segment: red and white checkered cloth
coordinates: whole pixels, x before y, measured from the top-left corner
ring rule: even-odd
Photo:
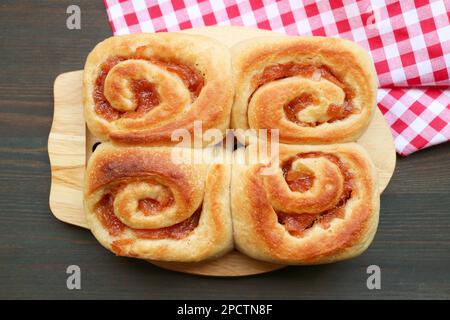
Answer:
[[[237,25],[252,26],[276,31],[291,35],[316,35],[346,38],[357,42],[370,51],[374,61],[380,84],[378,99],[378,105],[391,127],[397,151],[400,155],[407,155],[420,149],[450,140],[450,0],[382,1],[310,0],[304,1],[294,0],[268,1],[216,0],[211,1],[193,0],[154,1],[150,0],[104,0],[114,35],[143,32],[176,31],[183,29],[211,25]]]

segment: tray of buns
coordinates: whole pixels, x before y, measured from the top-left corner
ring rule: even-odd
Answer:
[[[215,276],[240,276],[262,273],[293,265],[310,265],[328,263],[356,257],[368,248],[376,232],[379,218],[380,196],[394,172],[396,155],[390,129],[376,106],[377,82],[372,61],[367,51],[350,41],[319,37],[290,37],[263,30],[239,27],[206,27],[174,33],[142,34],[112,37],[98,44],[87,57],[84,70],[59,74],[54,83],[54,117],[48,143],[52,174],[50,207],[55,217],[66,223],[89,229],[102,246],[119,256],[142,259],[166,269],[195,274]],[[263,162],[249,162],[252,152],[260,155],[263,140],[265,146],[276,147],[276,157]],[[221,143],[221,161],[217,156],[205,157],[205,151],[213,144]],[[178,161],[173,157],[182,153],[185,157],[191,161]],[[197,140],[197,130],[203,133]]]

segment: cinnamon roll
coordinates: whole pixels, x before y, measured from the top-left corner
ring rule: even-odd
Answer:
[[[235,244],[240,251],[254,258],[271,262],[286,264],[320,264],[346,259],[362,253],[370,244],[377,228],[379,209],[379,195],[375,168],[365,150],[357,144],[350,143],[322,146],[306,146],[280,145],[280,156],[278,169],[270,174],[263,174],[264,164],[234,164],[231,187],[231,201]]]
[[[260,37],[238,43],[231,50],[236,92],[232,113],[231,126],[236,129],[279,129],[279,138],[281,143],[294,144],[325,144],[354,141],[365,131],[371,119],[376,103],[377,80],[373,63],[368,53],[355,43],[343,39],[316,37]],[[237,131],[237,135],[243,143],[244,138]]]
[[[229,188],[231,174],[229,166],[221,164],[177,164],[173,160],[173,148],[165,147],[118,147],[104,142],[95,151],[89,160],[86,171],[84,197],[84,205],[88,224],[93,234],[102,245],[118,255],[152,260],[190,262],[217,257],[231,250],[233,246]]]
[[[224,132],[229,126],[231,108],[234,91],[232,80],[229,50],[214,40],[202,36],[172,33],[160,33],[156,34],[138,34],[112,37],[98,44],[88,56],[84,70],[84,113],[87,124],[93,134],[103,140],[112,140],[118,143],[138,145],[171,145],[179,142],[171,139],[172,132],[177,129],[185,129],[192,135],[194,131],[194,120],[200,120],[203,130],[214,128]]]

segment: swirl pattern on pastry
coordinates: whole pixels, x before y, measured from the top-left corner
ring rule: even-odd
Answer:
[[[341,39],[317,37],[274,37],[256,38],[242,42],[231,48],[236,91],[231,122],[233,128],[248,129],[279,129],[280,142],[290,144],[324,144],[354,141],[364,132],[370,122],[376,103],[376,95],[377,83],[375,70],[371,59],[366,51],[353,42]]]
[[[88,225],[95,236],[101,244],[118,255],[152,260],[189,262],[202,260],[222,255],[233,247],[229,197],[230,167],[222,164],[198,164],[194,165],[176,164],[172,161],[171,147],[118,147],[104,142],[95,151],[91,157],[87,166],[84,197],[85,209]]]
[[[192,134],[194,130],[194,120],[202,121],[203,130],[214,128],[224,131],[229,125],[231,108],[234,92],[231,73],[231,63],[228,49],[215,41],[206,37],[173,33],[159,33],[157,34],[140,34],[112,37],[98,44],[88,56],[84,70],[84,114],[89,129],[102,140],[112,140],[118,143],[140,145],[173,145],[179,141],[171,141],[172,132],[177,129],[186,129]]]
[[[275,173],[268,175],[261,174],[262,164],[248,165],[233,165],[233,174],[231,188],[231,202],[235,242],[238,249],[244,253],[254,258],[272,262],[288,264],[316,264],[332,262],[349,258],[358,255],[368,247],[376,231],[379,211],[379,195],[375,168],[365,150],[357,144],[350,143],[325,146],[304,146],[280,145],[280,166]]]

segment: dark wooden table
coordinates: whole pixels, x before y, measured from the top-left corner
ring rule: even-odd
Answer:
[[[0,298],[134,298],[139,299],[172,298],[273,298],[277,299],[320,298],[450,298],[450,143],[422,151],[407,158],[398,158],[397,168],[392,181],[382,196],[380,228],[371,247],[366,253],[356,259],[331,265],[308,267],[291,267],[264,275],[232,279],[199,277],[163,270],[143,261],[116,257],[101,247],[88,231],[57,221],[51,214],[48,203],[50,183],[50,169],[46,146],[53,113],[53,81],[59,73],[83,68],[85,57],[97,42],[112,34],[102,1],[3,1],[0,6],[0,181]],[[82,273],[81,290],[68,290],[66,286],[66,267],[73,264],[79,265]],[[71,4],[78,4],[81,9],[81,30],[67,30],[66,25],[66,8]],[[381,267],[381,290],[368,290],[366,286],[366,268],[373,264]]]

